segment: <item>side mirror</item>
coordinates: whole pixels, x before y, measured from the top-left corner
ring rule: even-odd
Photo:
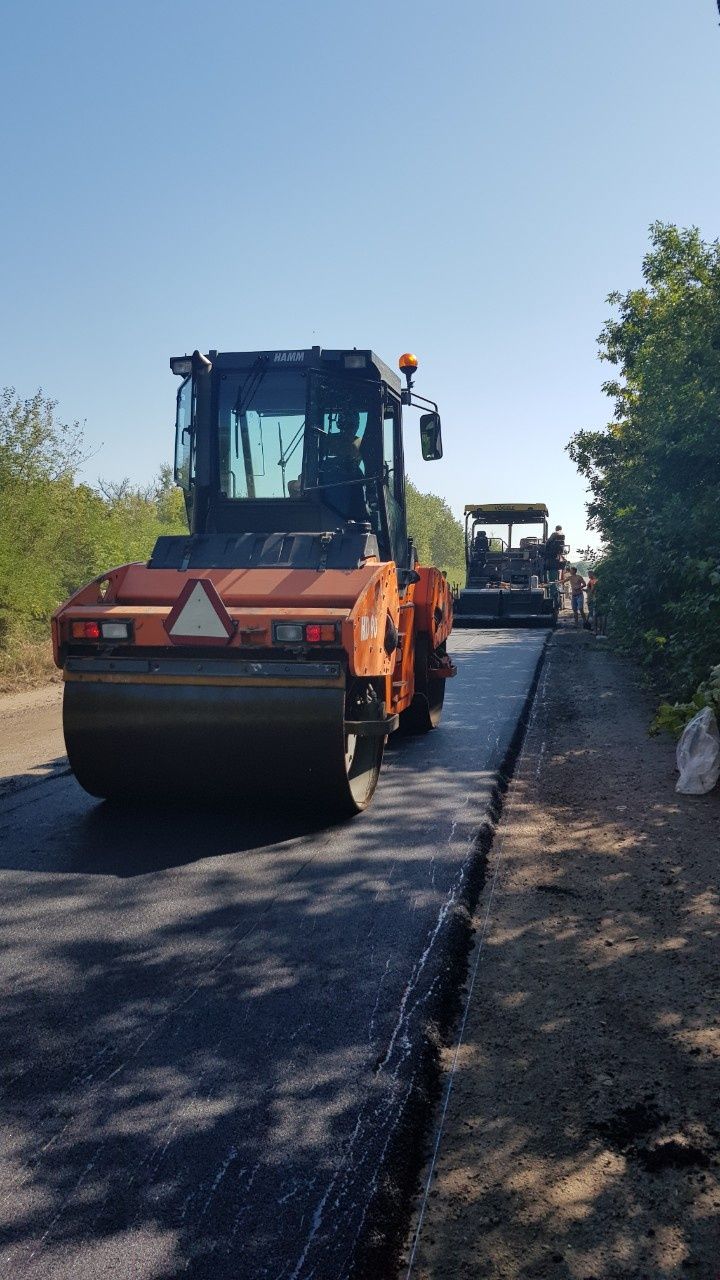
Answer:
[[[441,428],[441,422],[439,414],[435,412],[420,415],[420,432],[422,456],[424,460],[439,460],[443,455]]]

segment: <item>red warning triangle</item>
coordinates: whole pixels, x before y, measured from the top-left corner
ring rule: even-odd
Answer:
[[[164,627],[172,643],[193,644],[227,644],[234,633],[236,628],[212,582],[208,579],[190,578],[186,583],[164,623]]]

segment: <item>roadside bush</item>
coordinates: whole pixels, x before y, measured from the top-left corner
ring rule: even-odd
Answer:
[[[708,679],[700,684],[689,702],[662,703],[651,728],[653,732],[665,730],[678,738],[688,722],[703,708],[710,707],[720,720],[720,663],[711,669]]]
[[[56,419],[56,404],[39,391],[29,400],[21,401],[10,387],[0,393],[0,652],[5,651],[4,668],[12,668],[9,650],[28,655],[27,643],[46,641],[50,614],[63,599],[93,576],[114,565],[135,559],[146,559],[160,532],[180,532],[186,528],[181,493],[174,488],[170,468],[164,468],[154,484],[143,490],[127,483],[95,489],[76,480],[83,457],[82,431],[78,423],[63,424]],[[35,659],[22,658],[22,670],[31,670]]]
[[[408,533],[413,539],[421,563],[445,570],[450,581],[464,583],[465,571],[463,526],[453,515],[448,505],[442,498],[430,493],[421,493],[411,481],[406,480],[406,493]]]
[[[644,287],[608,297],[616,311],[599,336],[600,358],[618,368],[617,376],[602,387],[614,404],[614,418],[603,431],[577,431],[567,448],[590,487],[589,524],[603,536],[604,554],[599,566],[599,604],[610,613],[612,633],[621,649],[633,655],[650,673],[668,700],[686,701],[720,658],[720,527],[715,516],[720,488],[720,244],[704,244],[696,230],[658,223],[651,226],[651,246],[643,264]]]

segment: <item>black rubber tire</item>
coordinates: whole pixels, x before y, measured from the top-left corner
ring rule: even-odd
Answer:
[[[340,790],[336,802],[331,800],[328,808],[341,816],[351,816],[364,810],[372,799],[378,781],[384,750],[385,738],[376,736],[355,737],[355,748],[351,764],[347,763],[348,736],[346,734],[346,761],[347,791]]]
[[[412,735],[425,734],[438,726],[441,718],[445,692],[446,678],[433,678],[429,673],[430,648],[427,633],[417,633],[415,640],[415,694],[411,704],[400,716],[400,729],[403,734]]]

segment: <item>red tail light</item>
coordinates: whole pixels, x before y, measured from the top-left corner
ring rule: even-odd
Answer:
[[[72,639],[100,640],[101,636],[100,624],[95,621],[83,621],[81,622],[73,622],[71,628]]]
[[[333,644],[337,642],[337,629],[335,623],[297,623],[273,622],[272,627],[273,640],[277,643],[296,644],[308,643],[313,644]]]
[[[314,623],[305,625],[305,638],[308,643],[334,643],[337,637],[336,628],[334,623],[319,624]]]
[[[130,641],[133,637],[133,623],[129,621],[96,621],[85,620],[72,622],[70,634],[72,639],[81,640],[103,640]]]

